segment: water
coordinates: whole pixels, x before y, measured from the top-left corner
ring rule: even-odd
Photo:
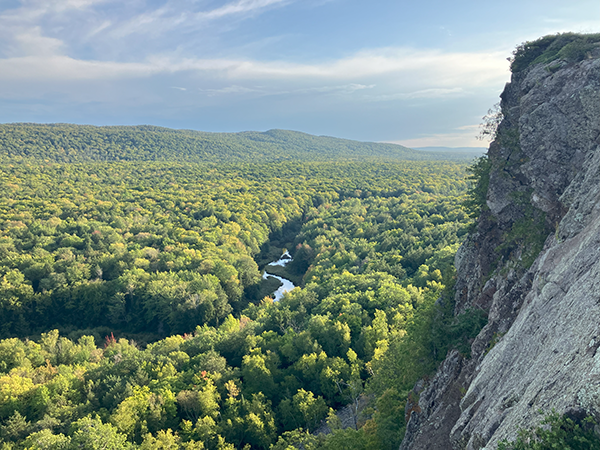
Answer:
[[[263,274],[262,278],[266,280],[269,276],[275,278],[283,284],[274,292],[274,301],[279,301],[283,297],[284,293],[290,291],[295,288],[295,285],[289,280],[285,278],[275,275],[268,273],[268,266],[285,266],[292,261],[291,255],[287,251],[276,261],[272,262],[267,265]]]
[[[290,262],[292,261],[292,258],[288,251],[287,251],[282,254],[282,255],[279,260],[269,263],[268,266],[285,266]]]

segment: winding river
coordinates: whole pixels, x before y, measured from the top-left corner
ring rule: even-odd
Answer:
[[[274,292],[274,301],[279,301],[283,297],[284,293],[290,291],[296,287],[290,280],[273,274],[268,273],[269,266],[285,266],[292,261],[291,255],[286,250],[278,260],[270,263],[265,267],[265,271],[262,277],[264,279],[271,277],[275,278],[283,284]]]

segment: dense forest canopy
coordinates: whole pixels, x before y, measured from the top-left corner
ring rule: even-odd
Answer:
[[[357,143],[282,131],[219,135],[145,127],[44,126],[30,124],[1,126],[0,211],[0,337],[0,437],[3,449],[98,448],[291,449],[302,443],[305,448],[396,448],[403,433],[405,400],[415,380],[431,371],[450,345],[468,353],[468,341],[484,323],[476,312],[450,321],[451,297],[438,308],[433,303],[452,286],[454,253],[472,221],[461,205],[468,187],[464,161],[429,160],[399,146]],[[260,279],[263,266],[288,248],[295,258],[283,273],[301,286],[274,303],[269,296],[270,283]],[[343,430],[333,410],[354,404],[352,426]],[[333,434],[310,434],[326,420]]]
[[[180,161],[188,163],[207,162],[289,161],[306,160],[330,160],[340,158],[358,159],[375,157],[396,160],[468,160],[471,156],[459,153],[453,154],[425,153],[394,144],[361,142],[284,130],[272,130],[264,132],[214,133],[186,130],[176,130],[152,126],[115,126],[99,127],[87,125],[55,124],[0,124],[0,158],[44,160],[50,162],[80,163],[98,161]]]

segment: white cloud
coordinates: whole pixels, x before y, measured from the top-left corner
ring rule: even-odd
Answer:
[[[238,0],[214,9],[205,11],[182,10],[180,5],[168,3],[154,10],[136,15],[114,26],[109,32],[111,37],[120,39],[133,34],[148,35],[154,37],[160,36],[175,29],[200,29],[208,22],[233,16],[242,19],[262,12],[271,8],[285,6],[293,0]]]
[[[462,130],[472,132],[477,132],[481,129],[481,125],[479,124],[476,124],[472,125],[467,125],[455,128],[458,130]]]
[[[398,144],[411,148],[440,146],[445,147],[486,147],[489,143],[477,139],[479,125],[468,125],[455,128],[455,132],[425,135],[411,139],[388,142]]]
[[[21,32],[14,37],[15,46],[21,55],[39,55],[39,56],[60,54],[65,44],[59,39],[48,37],[42,35],[40,27],[34,27],[34,28]]]
[[[352,94],[358,91],[369,89],[373,89],[376,85],[374,84],[368,85],[353,83],[349,83],[351,84],[336,85],[318,86],[306,88],[274,91],[270,92],[270,95],[281,95],[290,94],[294,95],[309,94]]]
[[[260,89],[249,88],[242,86],[236,85],[233,85],[218,89],[200,89],[200,91],[206,93],[211,96],[223,94],[243,94],[261,92],[265,92]]]
[[[289,3],[289,0],[238,0],[240,1],[230,3],[210,11],[197,13],[194,17],[197,19],[215,19],[230,15],[246,13],[252,12],[274,6]]]
[[[467,91],[462,88],[458,87],[456,88],[432,88],[409,92],[404,92],[372,96],[364,97],[370,101],[382,101],[399,100],[425,98],[440,98],[455,97],[465,95]]]
[[[392,81],[395,77],[396,91],[402,87],[415,90],[438,89],[438,91],[420,92],[419,96],[449,93],[440,89],[452,89],[452,93],[464,86],[496,85],[508,79],[508,67],[504,52],[492,53],[446,53],[436,50],[390,49],[374,49],[370,51],[362,51],[350,57],[319,64],[300,64],[283,61],[229,61],[225,71],[227,77],[235,79],[319,79],[360,80],[370,83],[382,77]],[[179,64],[180,67],[202,69],[207,61],[187,61]],[[172,67],[177,67],[179,63],[174,63]]]
[[[150,0],[32,0],[20,0],[16,8],[9,9],[0,5],[0,57],[15,57],[42,54],[46,55],[67,54],[75,59],[85,53],[84,59],[93,59],[93,54],[101,55],[99,59],[137,60],[146,58],[153,49],[175,49],[189,46],[188,51],[195,53],[195,45],[206,37],[212,38],[223,32],[223,24],[230,28],[235,21],[255,16],[271,9],[285,6],[295,0],[235,0],[213,9],[199,10],[204,2],[173,0],[167,0],[157,4]],[[208,29],[208,25],[217,20],[223,20],[215,25],[221,27]]]
[[[271,87],[260,86],[248,87],[237,85],[232,85],[216,89],[200,89],[200,92],[206,93],[210,96],[236,94],[252,94],[255,96],[271,96],[292,95],[315,94],[331,94],[350,95],[358,91],[366,89],[372,89],[376,85],[366,85],[354,83],[349,84],[328,86],[318,86],[306,88],[294,89],[278,89]]]
[[[21,0],[21,6],[17,8],[2,10],[0,7],[0,21],[6,29],[15,26],[26,26],[33,27],[37,26],[48,25],[46,21],[50,15],[61,15],[73,10],[78,11],[89,9],[95,6],[107,3],[120,1],[118,0],[33,0],[27,1]]]
[[[177,59],[163,56],[149,58],[148,63],[173,73],[182,71],[215,72],[228,79],[245,80],[360,80],[368,83],[356,83],[346,85],[359,87],[380,84],[370,82],[383,78],[393,81],[396,86],[394,94],[406,98],[435,97],[460,94],[466,87],[489,85],[495,85],[508,79],[508,66],[504,53],[445,53],[436,50],[390,49],[375,49],[369,52],[363,51],[351,57],[318,64],[302,64],[284,61],[268,61],[221,59]],[[403,86],[413,90],[403,94],[397,94],[397,89]]]
[[[368,85],[356,83],[349,83],[349,84],[330,86],[315,87],[311,88],[296,90],[295,93],[308,93],[312,92],[325,93],[338,93],[351,94],[357,91],[361,91],[367,89],[373,89],[377,85],[373,84]]]
[[[122,39],[128,36],[135,34],[154,36],[158,36],[163,34],[182,24],[187,19],[187,13],[183,13],[172,11],[168,6],[164,6],[155,10],[135,15],[133,17],[105,28],[112,39]]]
[[[43,38],[38,35],[29,35],[24,41],[44,47],[51,56],[30,55],[22,57],[0,59],[0,80],[23,79],[46,81],[58,78],[62,79],[115,80],[120,78],[143,77],[160,74],[194,73],[206,81],[224,79],[252,81],[266,80],[309,84],[321,80],[353,81],[338,85],[319,87],[309,86],[303,89],[318,91],[342,90],[350,92],[372,88],[376,85],[385,89],[384,81],[394,92],[380,94],[380,99],[438,98],[442,96],[459,95],[471,86],[496,85],[508,78],[507,63],[503,57],[472,53],[447,54],[437,51],[426,51],[400,50],[383,55],[376,49],[369,55],[364,51],[350,58],[318,64],[296,64],[284,61],[262,61],[227,59],[177,59],[172,57],[158,56],[151,57],[142,62],[89,61],[56,54],[61,46],[60,41]],[[398,85],[408,87],[410,91],[398,93]]]
[[[114,0],[50,0],[52,1],[44,0],[38,1],[33,3],[41,6],[42,7],[46,7],[60,12],[61,11],[72,9],[84,9],[89,8],[96,5],[107,3]]]
[[[0,59],[0,80],[7,82],[13,81],[18,82],[24,82],[45,83],[49,86],[49,90],[53,90],[52,81],[58,81],[62,82],[75,80],[104,81],[145,77],[162,72],[161,68],[147,64],[92,61],[84,61],[71,58],[67,56],[55,55],[57,56],[28,56],[16,58]]]

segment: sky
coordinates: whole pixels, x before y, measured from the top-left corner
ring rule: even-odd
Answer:
[[[549,34],[568,31],[585,33],[600,32],[600,2],[596,0],[505,0],[501,1],[433,0],[0,0],[0,123],[25,122],[124,125],[150,124],[172,128],[220,132],[281,129],[366,141],[396,142],[412,147],[435,146],[487,146],[476,139],[481,119],[496,102],[510,76],[508,58],[517,44]]]

